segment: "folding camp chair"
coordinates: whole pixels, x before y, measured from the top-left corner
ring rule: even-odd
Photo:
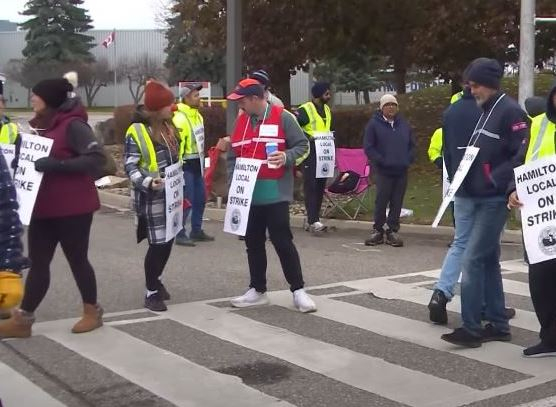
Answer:
[[[340,211],[351,220],[355,220],[363,208],[370,213],[370,208],[366,202],[370,189],[369,177],[370,173],[370,166],[368,163],[368,159],[363,149],[341,148],[336,148],[336,164],[338,172],[352,171],[359,174],[359,180],[355,187],[350,191],[343,193],[334,193],[326,189],[324,194],[327,201],[327,205],[323,212],[323,217],[327,217],[336,210]],[[348,213],[348,209],[353,209],[353,214]],[[354,209],[350,208],[355,203]]]

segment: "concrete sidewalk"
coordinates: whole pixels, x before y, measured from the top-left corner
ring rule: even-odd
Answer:
[[[428,238],[451,239],[453,235],[453,227],[441,226],[433,229],[430,225],[404,224],[402,226],[404,234],[419,235],[424,235]],[[129,197],[113,193],[106,190],[99,190],[99,196],[103,206],[123,211],[130,211],[130,204],[131,202]],[[359,230],[370,231],[372,227],[372,222],[332,219],[326,219],[326,224],[330,227],[346,230]],[[205,208],[205,216],[210,219],[215,221],[224,222],[225,209],[209,208]],[[521,244],[521,231],[517,230],[505,230],[503,237],[503,242]],[[304,216],[294,215],[291,218],[291,225],[295,228],[302,228],[304,223]]]

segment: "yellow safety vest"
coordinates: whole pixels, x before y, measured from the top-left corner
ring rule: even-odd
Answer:
[[[533,117],[530,130],[530,139],[525,161],[528,162],[536,160],[540,158],[556,154],[554,136],[555,138],[556,127],[555,123],[549,120],[546,113]]]
[[[147,127],[142,123],[133,123],[128,129],[126,133],[126,137],[132,137],[135,142],[138,146],[141,153],[141,158],[139,162],[139,166],[148,173],[149,176],[158,176],[159,171],[156,152]],[[182,160],[184,152],[184,143],[180,141],[179,152],[179,159]]]
[[[331,121],[331,111],[329,106],[325,104],[324,106],[325,114],[325,121],[317,111],[314,103],[311,101],[300,106],[299,108],[305,110],[309,118],[309,122],[304,126],[302,127],[305,133],[306,133],[312,138],[315,132],[326,132],[330,131]]]
[[[15,144],[16,140],[17,140],[18,130],[17,125],[14,123],[6,123],[1,127],[0,132],[0,144]]]
[[[437,128],[434,132],[431,138],[430,144],[428,150],[428,155],[431,162],[433,162],[438,158],[442,157],[443,137],[443,133],[442,128]]]
[[[452,104],[456,102],[462,98],[463,96],[463,90],[452,95],[450,100],[450,104]]]
[[[198,109],[189,106],[183,103],[177,104],[178,110],[174,113],[173,118],[174,126],[178,129],[181,141],[184,147],[183,159],[195,159],[200,157],[195,136],[193,133],[194,129],[204,125],[204,120]]]

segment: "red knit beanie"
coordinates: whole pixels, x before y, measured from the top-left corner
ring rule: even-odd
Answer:
[[[148,81],[145,87],[144,102],[145,107],[150,111],[158,111],[167,106],[171,106],[174,102],[175,98],[170,88],[169,88],[164,84],[154,80],[150,80],[152,81]]]

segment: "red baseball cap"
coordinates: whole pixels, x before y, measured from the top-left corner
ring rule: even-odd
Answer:
[[[233,92],[228,95],[227,98],[229,100],[238,100],[243,98],[247,96],[257,96],[263,99],[264,95],[264,89],[260,82],[251,78],[247,78],[249,79],[244,79],[239,82]]]

